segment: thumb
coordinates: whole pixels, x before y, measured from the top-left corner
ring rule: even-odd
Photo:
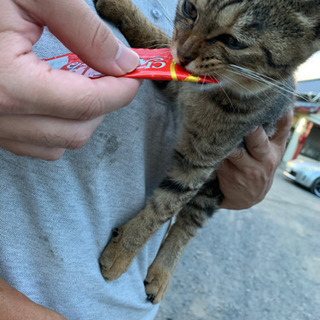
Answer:
[[[135,69],[138,64],[138,55],[124,45],[116,39],[112,32],[107,26],[89,7],[84,1],[74,0],[63,1],[49,0],[34,0],[24,1],[20,0],[22,6],[31,12],[32,16],[48,27],[51,32],[69,49],[76,54],[86,63],[98,71],[107,75],[121,75],[129,72]]]
[[[255,159],[259,161],[263,161],[263,159],[267,156],[270,151],[270,142],[268,137],[263,128],[263,127],[260,126],[254,131],[249,134],[245,139],[245,143],[248,153]]]

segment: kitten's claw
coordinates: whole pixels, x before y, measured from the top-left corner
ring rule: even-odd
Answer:
[[[112,231],[112,237],[114,238],[118,236],[120,232],[119,229],[120,228],[114,228]]]
[[[167,290],[169,282],[171,278],[171,273],[160,267],[154,264],[152,264],[149,269],[148,272],[147,276],[144,282],[145,286],[146,296],[147,294],[147,300],[155,304],[159,303],[163,298]]]
[[[153,303],[156,297],[154,294],[147,294],[147,300]]]

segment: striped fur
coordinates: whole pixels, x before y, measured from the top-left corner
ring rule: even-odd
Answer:
[[[194,74],[215,77],[221,81],[219,86],[178,83],[169,83],[165,92],[175,100],[181,117],[181,130],[177,143],[172,167],[168,171],[167,175],[139,214],[125,225],[117,229],[112,240],[101,255],[100,262],[102,275],[108,280],[117,279],[129,266],[135,255],[156,230],[165,222],[176,215],[176,220],[148,272],[145,283],[147,298],[154,303],[159,302],[165,293],[173,271],[186,245],[204,223],[218,208],[223,198],[215,171],[224,159],[236,148],[243,143],[244,137],[257,126],[263,125],[269,135],[274,135],[275,123],[293,106],[294,96],[294,84],[292,78],[293,71],[312,54],[320,49],[319,30],[320,21],[319,16],[320,0],[180,0],[177,9],[173,39],[169,39],[163,32],[152,25],[129,0],[98,0],[97,5],[98,13],[117,24],[133,47],[171,47],[174,58],[179,63],[179,56],[184,57],[185,68]]]

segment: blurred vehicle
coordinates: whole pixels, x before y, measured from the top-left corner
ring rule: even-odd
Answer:
[[[305,157],[297,159],[287,162],[283,174],[289,179],[294,181],[311,190],[316,196],[320,197],[320,161],[313,160]]]

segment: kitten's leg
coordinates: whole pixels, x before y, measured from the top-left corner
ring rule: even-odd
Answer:
[[[131,0],[97,0],[95,2],[97,10],[100,16],[113,23],[116,25],[126,38],[132,47],[137,48],[161,48],[170,47],[170,38],[160,29],[154,26],[141,12],[132,2]]]
[[[179,213],[174,224],[171,228],[167,237],[163,243],[153,263],[149,268],[145,281],[145,287],[148,300],[155,304],[160,302],[165,294],[175,268],[184,250],[189,242],[196,234],[198,228],[202,227],[207,219],[218,209],[223,197],[219,187],[218,179],[213,179],[206,183],[199,192]]]
[[[185,171],[179,167],[179,162],[174,164],[168,175],[154,192],[153,196],[149,200],[145,208],[135,217],[126,224],[113,232],[113,237],[111,241],[104,250],[100,258],[101,273],[106,280],[114,280],[127,270],[136,254],[139,252],[142,247],[153,234],[157,230],[167,221],[183,208],[198,192],[204,183],[209,179],[213,169],[205,167],[203,168],[196,168],[190,167]]]

